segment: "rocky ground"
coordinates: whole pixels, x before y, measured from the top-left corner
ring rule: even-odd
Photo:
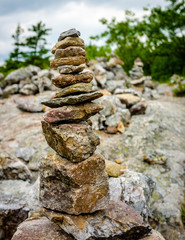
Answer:
[[[182,216],[181,205],[184,201],[184,173],[185,151],[185,98],[176,98],[168,96],[163,96],[156,100],[147,100],[148,107],[145,114],[132,116],[129,124],[125,129],[125,133],[109,134],[102,130],[97,132],[101,139],[97,152],[102,154],[108,160],[122,164],[122,175],[117,178],[110,177],[110,185],[115,190],[112,194],[121,201],[122,196],[118,194],[124,191],[124,199],[146,218],[150,215],[149,220],[152,227],[160,231],[167,240],[180,240],[185,239],[185,235],[182,220]],[[1,220],[0,225],[0,239],[8,239],[8,233],[5,238],[5,231],[10,225],[13,233],[17,226],[17,224],[25,219],[34,210],[39,209],[38,196],[38,180],[39,158],[54,150],[48,147],[41,130],[41,121],[43,113],[31,113],[22,111],[17,108],[17,102],[20,101],[20,95],[14,95],[6,99],[0,99],[0,127],[1,131],[0,140],[0,211]],[[48,91],[41,94],[29,97],[24,97],[24,99],[31,98],[31,102],[36,108],[38,100],[48,98],[52,93]],[[151,200],[151,211],[147,205],[153,189],[154,189]],[[17,221],[9,216],[19,216]],[[143,187],[144,182],[147,182],[147,187]],[[165,88],[161,85],[161,89]]]

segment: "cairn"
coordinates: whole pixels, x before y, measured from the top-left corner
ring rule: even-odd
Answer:
[[[104,108],[91,101],[102,96],[102,93],[98,91],[93,91],[93,85],[90,83],[93,78],[93,74],[89,71],[84,71],[87,61],[85,48],[83,39],[79,38],[80,32],[75,29],[72,29],[61,34],[58,41],[52,49],[52,53],[56,56],[51,63],[51,67],[58,69],[60,75],[52,79],[52,83],[61,90],[52,99],[41,103],[53,109],[44,114],[42,124],[43,131],[48,145],[57,152],[53,155],[49,155],[41,160],[41,166],[40,171],[41,175],[40,192],[40,199],[43,207],[49,209],[76,215],[84,213],[91,213],[104,208],[108,205],[109,200],[108,195],[108,178],[105,169],[105,163],[104,158],[100,155],[94,154],[96,147],[100,142],[98,137],[93,131],[87,119]]]

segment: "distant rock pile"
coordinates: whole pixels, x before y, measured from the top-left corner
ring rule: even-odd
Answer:
[[[52,108],[52,109],[45,113],[42,123],[43,130],[46,140],[50,147],[54,149],[57,154],[49,155],[41,160],[40,171],[41,178],[40,189],[40,197],[41,203],[44,208],[34,215],[30,219],[25,222],[25,227],[23,227],[14,234],[12,240],[24,240],[26,235],[28,239],[32,233],[35,225],[43,226],[38,230],[37,239],[52,239],[48,237],[52,231],[52,236],[58,235],[54,239],[74,239],[78,240],[95,239],[139,239],[147,235],[151,232],[151,228],[143,222],[142,218],[134,209],[123,202],[119,201],[109,200],[109,188],[108,177],[105,170],[105,159],[100,155],[94,154],[96,147],[99,143],[99,139],[92,130],[91,125],[88,118],[100,111],[102,107],[91,101],[102,96],[101,92],[92,90],[90,83],[93,78],[93,74],[84,70],[78,66],[87,62],[85,55],[84,44],[83,40],[79,38],[80,32],[74,29],[70,30],[60,34],[59,40],[51,50],[55,55],[55,59],[51,62],[51,66],[60,70],[60,75],[52,79],[53,84],[62,89],[51,99],[42,103]],[[44,232],[40,229],[46,228],[48,221],[46,218],[50,220],[49,224],[56,223],[62,231],[56,230],[56,225],[50,230]],[[42,231],[42,237],[38,237]]]

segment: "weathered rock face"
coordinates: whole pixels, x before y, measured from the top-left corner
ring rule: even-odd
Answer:
[[[19,225],[19,226],[16,232],[13,236],[12,240],[71,240],[75,238],[72,238],[67,234],[58,226],[54,223],[49,220],[45,217],[34,217],[28,219]]]
[[[60,41],[67,37],[79,37],[80,36],[80,32],[78,31],[74,28],[71,29],[61,33],[58,39],[58,41]]]
[[[102,96],[103,94],[101,92],[97,91],[92,91],[94,92],[80,94],[78,95],[71,95],[60,98],[56,98],[46,101],[45,101],[41,103],[49,107],[54,108],[60,107],[65,105],[76,104],[77,104],[93,100],[98,98]]]
[[[87,71],[85,72],[84,72],[77,74],[62,74],[57,77],[53,79],[52,78],[52,83],[57,87],[63,88],[64,87],[72,85],[78,83],[91,82],[93,78],[93,74],[91,72]]]
[[[72,163],[66,159],[60,157],[56,155],[48,155],[46,158],[41,160],[41,178],[40,193],[40,197],[43,207],[50,209],[64,212],[72,214],[78,215],[82,213],[88,213],[93,212],[97,210],[104,209],[107,205],[109,200],[108,195],[108,182],[107,175],[105,171],[105,165],[104,158],[100,155],[93,155],[87,159],[78,164]]]
[[[57,49],[61,49],[71,46],[78,46],[85,49],[85,47],[83,39],[82,39],[78,37],[67,37],[62,40],[56,43],[54,47],[52,48],[51,52],[54,54]]]
[[[127,93],[123,94],[118,94],[115,96],[119,98],[121,102],[125,104],[129,107],[133,105],[138,103],[140,101],[140,97]]]
[[[50,62],[50,66],[54,68],[55,68],[62,65],[80,65],[86,63],[87,63],[87,58],[83,56],[74,56],[70,57],[60,58],[55,58],[54,60]]]
[[[59,155],[64,157],[71,161],[72,162],[78,162],[82,161],[86,159],[93,154],[96,148],[96,147],[99,143],[99,138],[93,133],[92,129],[89,125],[81,123],[77,124],[73,123],[69,124],[61,124],[56,126],[52,126],[48,123],[42,121],[42,126],[45,137],[47,142],[49,146],[55,150]]]
[[[64,106],[59,108],[53,109],[45,113],[43,117],[45,121],[49,123],[66,122],[77,122],[81,121],[86,120],[93,115],[97,113],[103,109],[104,108],[94,103],[85,103],[87,104],[74,105]]]
[[[34,99],[34,102],[32,97],[27,97],[29,98],[19,98],[17,101],[17,107],[23,111],[30,112],[41,112],[43,111],[43,107],[41,103],[41,99],[40,98]]]
[[[85,56],[86,54],[86,52],[83,48],[79,47],[70,47],[72,46],[68,47],[64,49],[57,49],[55,53],[55,58],[62,58],[70,56],[70,57],[73,56]]]
[[[6,78],[5,77],[5,82],[9,84],[16,83],[20,81],[21,80],[31,77],[32,75],[27,69],[23,68],[22,68],[20,69],[19,69],[15,71],[11,72],[13,73],[8,74]]]
[[[66,65],[58,66],[58,68],[59,72],[63,74],[70,73],[78,73],[82,71],[86,68],[86,65],[85,64],[81,64],[76,66],[72,65]]]
[[[49,219],[58,225],[66,232],[71,235],[76,239],[80,240],[95,239],[112,239],[116,240],[123,239],[132,239],[136,240],[147,235],[151,231],[150,227],[144,224],[139,214],[133,209],[124,203],[117,201],[111,201],[109,205],[105,210],[96,212],[97,213],[77,216],[64,214],[65,213],[57,213],[50,211],[46,210],[44,213]]]
[[[85,93],[83,92],[87,93],[92,91],[93,87],[92,83],[76,83],[78,84],[71,85],[60,90],[60,92],[56,93],[57,94],[53,97],[57,98],[68,95],[72,94],[81,93]]]

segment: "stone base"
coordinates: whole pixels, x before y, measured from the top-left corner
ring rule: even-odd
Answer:
[[[72,214],[78,215],[82,213],[91,213],[98,210],[103,209],[108,205],[109,198],[108,193],[108,178],[107,174],[105,170],[105,162],[104,158],[100,155],[95,154],[90,157],[82,162],[78,163],[73,163],[64,158],[63,158],[58,155],[49,155],[45,158],[41,159],[40,174],[41,174],[40,193],[40,199],[43,207],[50,209],[64,212]]]

